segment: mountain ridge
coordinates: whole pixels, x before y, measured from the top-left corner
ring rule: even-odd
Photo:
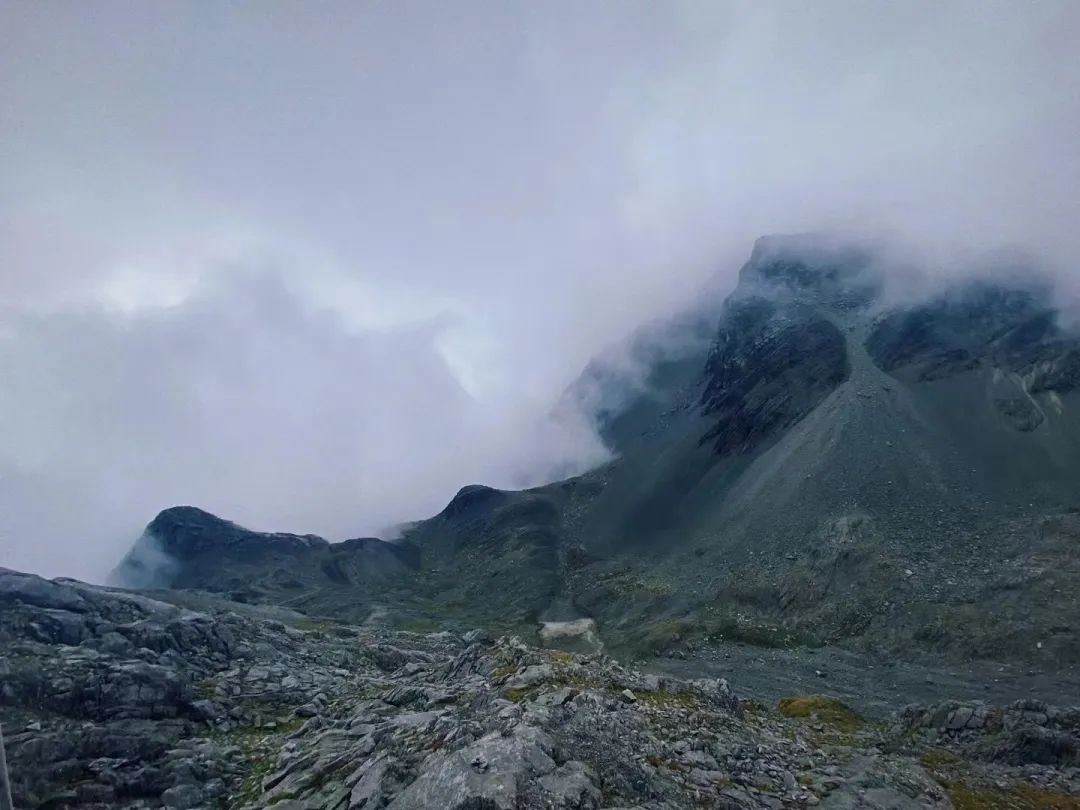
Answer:
[[[1080,621],[1075,605],[1059,595],[1078,566],[1074,541],[1080,534],[1072,483],[1080,473],[1080,418],[1074,400],[1080,377],[1080,342],[1062,330],[1044,291],[980,282],[958,285],[924,301],[888,306],[872,246],[820,241],[806,235],[759,239],[735,289],[717,309],[707,302],[674,322],[668,347],[661,328],[651,334],[660,350],[644,351],[644,378],[625,382],[596,368],[587,369],[573,398],[604,404],[599,429],[616,456],[581,476],[519,492],[465,486],[438,515],[406,528],[399,545],[368,542],[366,558],[308,540],[298,578],[284,556],[243,569],[247,598],[303,606],[304,610],[365,620],[374,614],[397,624],[487,625],[504,631],[533,632],[546,620],[592,619],[606,645],[631,655],[670,653],[721,639],[782,646],[836,643],[898,655],[1078,662],[1062,629]],[[211,559],[202,567],[187,565],[187,586],[229,591],[219,566]],[[344,577],[322,568],[328,560],[351,564]],[[712,323],[710,340],[692,340]],[[617,408],[601,395],[617,389]]]

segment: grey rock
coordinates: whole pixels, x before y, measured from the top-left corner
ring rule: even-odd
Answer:
[[[84,643],[88,644],[101,651],[112,655],[121,656],[127,656],[132,654],[135,648],[131,641],[123,635],[114,631],[110,631]]]
[[[349,810],[371,810],[382,806],[387,798],[384,788],[384,784],[391,769],[393,762],[384,756],[368,761],[357,770],[345,783],[352,785],[349,797]]]
[[[548,705],[555,706],[562,706],[568,703],[578,694],[578,690],[570,687],[562,687],[552,692],[545,693],[538,697],[537,702]]]
[[[508,688],[520,689],[532,687],[550,680],[554,672],[553,668],[548,664],[537,664],[527,666],[524,670],[512,676],[506,681],[505,686]]]
[[[200,806],[205,798],[203,791],[200,787],[194,784],[183,784],[167,789],[161,796],[163,804],[171,810],[191,810]]]
[[[388,805],[394,810],[441,810],[464,807],[489,808],[493,810],[514,810],[517,806],[519,781],[526,778],[543,776],[555,770],[555,764],[550,755],[552,742],[547,735],[531,727],[518,725],[507,738],[497,734],[490,735],[463,749],[444,756],[434,756],[425,765],[423,773]]]
[[[4,568],[0,568],[0,603],[19,602],[41,608],[65,611],[84,612],[89,610],[90,606],[80,593],[73,587],[33,575],[17,572]]]
[[[1068,792],[1080,789],[1077,746],[1080,712],[1026,700],[1003,708],[956,702],[905,709],[885,731],[871,725],[852,734],[851,746],[814,747],[815,722],[782,717],[762,707],[745,713],[726,681],[708,678],[690,681],[636,672],[607,657],[542,651],[513,638],[464,646],[456,635],[400,633],[380,625],[339,632],[302,632],[265,616],[263,607],[227,604],[197,593],[171,596],[199,611],[167,605],[135,595],[58,582],[60,597],[73,592],[84,600],[80,611],[55,606],[54,592],[45,587],[44,606],[10,597],[0,605],[1,693],[17,806],[39,806],[46,800],[129,810],[165,804],[172,809],[240,805],[238,797],[255,787],[248,808],[331,810],[403,808],[542,810],[638,806],[659,810],[701,805],[722,808],[812,806],[818,794],[829,807],[947,807],[947,797],[917,757],[928,748],[947,748],[979,780],[1024,780]],[[519,703],[503,698],[510,683],[528,691]],[[84,636],[78,646],[62,642]]]
[[[951,730],[957,730],[965,728],[968,723],[972,718],[974,714],[973,708],[968,706],[962,706],[951,713],[947,719],[945,727]]]
[[[543,790],[552,796],[554,807],[569,810],[594,810],[600,806],[602,796],[595,784],[595,775],[583,762],[572,761],[564,764],[551,773],[541,777],[538,781]]]

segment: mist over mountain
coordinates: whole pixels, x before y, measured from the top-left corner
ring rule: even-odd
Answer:
[[[1080,708],[1062,704],[1076,695],[1080,504],[1080,338],[1063,317],[1052,284],[1006,272],[962,279],[902,301],[891,291],[878,246],[805,234],[759,238],[728,296],[702,295],[677,317],[646,325],[592,363],[564,393],[555,412],[589,413],[609,455],[580,474],[520,491],[465,485],[436,515],[399,526],[393,538],[356,537],[336,543],[312,534],[255,531],[193,505],[172,506],[153,518],[111,574],[111,589],[0,568],[0,686],[18,806],[97,808],[479,808],[510,810],[717,807],[941,808],[1073,806],[1079,792]]]
[[[762,3],[694,0],[549,3],[414,0],[185,4],[9,0],[0,17],[0,808],[68,810],[1078,810],[1080,803],[1080,148],[1080,5],[1070,0]]]
[[[158,6],[58,8],[50,3],[9,3],[1,10],[0,99],[5,123],[0,156],[0,363],[9,382],[0,394],[0,558],[16,567],[101,580],[150,514],[175,503],[194,503],[258,529],[353,538],[434,512],[467,480],[514,488],[555,480],[603,461],[607,454],[585,414],[550,411],[585,366],[647,322],[666,322],[711,287],[719,298],[732,289],[749,245],[762,234],[821,231],[889,243],[894,294],[919,297],[1014,247],[1048,270],[1063,298],[1075,297],[1079,116],[1075,4],[960,3],[771,6],[701,3],[522,7],[332,4],[319,12],[283,5],[214,8],[209,21]]]
[[[644,328],[587,368],[563,396],[561,408],[589,411],[610,458],[563,480],[517,492],[479,484],[464,487],[435,517],[409,524],[392,544],[372,539],[333,545],[318,537],[254,533],[190,506],[163,511],[112,575],[123,586],[192,588],[359,621],[475,623],[530,635],[539,623],[589,621],[596,639],[625,654],[662,653],[725,636],[774,646],[835,644],[905,658],[1038,660],[1073,666],[1074,603],[1067,584],[1076,566],[1076,478],[1080,471],[1080,431],[1075,402],[1080,383],[1080,338],[1061,318],[1051,285],[1035,277],[959,278],[938,293],[897,303],[874,245],[799,234],[758,239],[732,293],[721,300],[706,295],[679,317]]]

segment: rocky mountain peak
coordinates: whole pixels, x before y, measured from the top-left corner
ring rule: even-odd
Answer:
[[[1080,342],[1063,327],[1048,290],[1036,281],[1011,284],[994,281],[973,281],[962,284],[926,301],[886,313],[875,324],[865,346],[878,365],[886,371],[926,382],[981,368],[1015,376],[1024,398],[1048,392],[1064,394],[1080,386]],[[1031,400],[1030,408],[1039,404]]]
[[[234,599],[260,599],[270,590],[301,592],[308,588],[326,586],[350,588],[418,566],[418,549],[406,542],[389,542],[373,537],[352,538],[335,544],[315,535],[256,532],[192,506],[177,506],[162,511],[154,518],[112,574],[111,582],[128,587],[183,587],[230,593]]]
[[[863,307],[875,300],[881,289],[881,278],[875,263],[875,251],[871,245],[837,240],[821,234],[766,235],[756,241],[750,257],[740,271],[736,297],[758,296],[794,299],[821,304],[843,310]]]
[[[463,486],[439,515],[445,518],[456,518],[464,516],[476,510],[495,505],[505,499],[505,493],[491,487],[475,484]]]
[[[159,543],[163,551],[175,557],[184,559],[205,551],[254,543],[270,543],[286,548],[302,548],[327,544],[324,539],[314,535],[299,535],[255,532],[193,506],[177,506],[162,510],[144,530]]]

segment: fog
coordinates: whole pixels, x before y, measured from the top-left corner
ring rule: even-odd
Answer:
[[[1075,297],[1080,201],[1080,6],[1073,2],[562,3],[406,2],[170,4],[17,0],[0,7],[0,555],[0,566],[101,580],[158,509],[189,502],[256,529],[314,532],[335,539],[373,533],[438,511],[464,483],[525,486],[585,469],[607,457],[585,414],[552,407],[586,364],[640,324],[679,311],[704,287],[729,288],[757,235],[822,229],[884,238],[932,280],[962,271],[975,257],[1004,248],[1024,251],[1053,272],[1063,294]]]

